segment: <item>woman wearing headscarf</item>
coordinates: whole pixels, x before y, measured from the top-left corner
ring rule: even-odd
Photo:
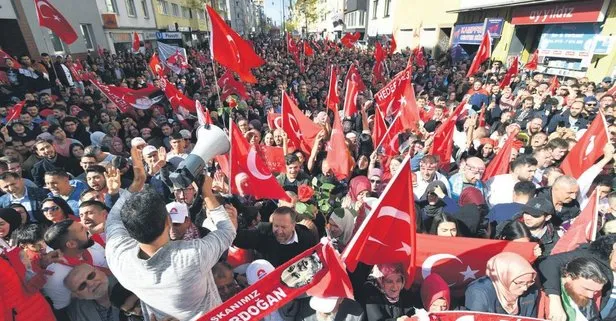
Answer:
[[[11,239],[12,234],[15,230],[21,226],[21,217],[19,213],[14,209],[10,208],[4,208],[0,210],[0,252],[9,251],[14,245]]]
[[[480,190],[474,187],[465,187],[461,193],[458,201],[459,209],[454,216],[460,223],[461,231],[461,235],[469,237],[483,237],[489,232],[487,231],[489,222],[487,218],[488,210],[485,199]]]
[[[347,195],[343,201],[343,207],[351,209],[355,211],[359,210],[359,209],[363,203],[365,197],[370,193],[371,187],[370,180],[365,176],[357,176],[350,180],[349,185],[349,190]]]
[[[395,264],[382,264],[374,266],[373,270],[364,286],[363,290],[365,299],[365,308],[367,321],[394,321],[399,318],[405,316],[411,316],[416,312],[411,302],[412,293],[408,290],[404,289],[406,278],[406,273],[401,263]]]
[[[455,201],[447,195],[447,189],[444,183],[439,179],[428,184],[424,193],[417,202],[417,205],[421,212],[421,216],[424,226],[431,226],[433,218],[439,214],[450,213],[455,213],[459,208]]]
[[[420,293],[424,309],[428,312],[438,312],[450,310],[451,307],[450,292],[449,286],[441,276],[435,273],[431,273],[427,278],[425,278],[421,286]]]
[[[120,156],[128,158],[130,156],[128,152],[126,150],[125,152],[125,147],[123,142],[121,138],[116,136],[112,138],[110,153],[117,156]]]
[[[341,208],[333,211],[329,218],[328,223],[326,227],[326,231],[331,238],[336,240],[336,245],[338,249],[341,253],[352,238],[355,221],[354,217],[350,210]]]
[[[518,254],[510,252],[504,252],[494,256],[488,261],[486,269],[486,276],[479,278],[468,285],[465,294],[465,307],[469,310],[474,311],[533,317],[537,317],[538,290],[535,284],[536,272],[528,261]]]

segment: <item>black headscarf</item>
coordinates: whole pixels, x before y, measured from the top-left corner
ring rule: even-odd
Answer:
[[[0,209],[0,218],[7,222],[9,225],[9,234],[4,237],[7,241],[11,236],[13,232],[14,231],[21,226],[21,216],[15,209],[11,208],[4,208]]]
[[[443,182],[439,180],[436,180],[428,184],[424,193],[419,199],[418,204],[428,218],[432,218],[438,214],[444,212],[444,208],[446,204],[442,199],[438,199],[435,205],[430,204],[428,200],[428,194],[433,193],[437,186],[445,193],[447,193],[447,188]]]

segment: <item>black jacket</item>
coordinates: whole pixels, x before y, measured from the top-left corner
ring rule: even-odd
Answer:
[[[494,313],[503,314],[508,314],[503,308],[497,297],[494,285],[488,276],[484,276],[474,281],[468,285],[465,294],[465,308],[471,311]],[[527,290],[525,294],[519,297],[518,302],[518,315],[526,317],[537,317],[538,301],[538,289],[534,286]]]
[[[578,216],[580,212],[580,205],[577,200],[574,199],[573,201],[567,204],[563,204],[561,211],[556,210],[556,215],[552,219],[552,223],[556,226],[561,226],[562,222],[570,220]],[[542,197],[546,199],[550,202],[552,202],[552,187],[548,187],[539,190],[536,197]]]
[[[273,233],[272,224],[263,222],[258,225],[256,229],[240,229],[234,241],[234,245],[240,248],[247,249],[252,249],[256,250],[263,255],[266,260],[270,262],[273,266],[277,267],[290,260],[301,253],[317,244],[317,239],[307,227],[299,224],[295,224],[295,232],[297,233],[298,241],[290,244],[280,244],[276,239]]]
[[[571,126],[569,121],[570,113],[568,109],[561,114],[555,115],[550,121],[547,127],[548,132],[553,132],[557,130],[558,124],[562,122],[565,128],[570,128]],[[578,119],[575,122],[574,126],[576,131],[582,129],[586,129],[589,124],[588,120],[579,115]]]
[[[391,303],[378,288],[374,279],[365,283],[363,289],[362,288],[363,295],[366,299],[365,305],[366,319],[368,321],[393,321],[402,316],[413,316],[415,313],[415,308],[413,307],[412,300],[413,295],[409,290],[403,289],[401,290],[399,300],[395,303]]]
[[[61,155],[57,154],[55,160],[51,160],[44,158],[35,163],[31,171],[32,177],[34,182],[39,186],[44,186],[44,176],[47,171],[59,170],[63,170],[68,172],[74,175],[80,174],[83,170],[75,159],[65,157]]]
[[[605,277],[609,280],[604,286],[602,290],[600,307],[603,308],[609,299],[614,282],[613,272],[610,267],[610,262],[602,257],[597,253],[590,250],[588,245],[583,245],[572,251],[549,256],[539,264],[539,272],[544,291],[549,295],[561,295],[561,270],[567,263],[576,258],[582,257],[592,259],[599,267]],[[612,315],[616,316],[616,307],[612,310]]]

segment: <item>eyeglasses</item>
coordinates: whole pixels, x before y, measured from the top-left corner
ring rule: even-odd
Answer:
[[[595,106],[598,104],[594,103],[586,103],[586,106]]]
[[[87,275],[86,280],[90,281],[94,279],[96,276],[96,271],[93,271]],[[78,291],[83,291],[87,286],[87,281],[86,283],[85,281],[81,283],[78,288]]]
[[[57,206],[52,206],[50,207],[46,207],[41,209],[43,213],[44,212],[55,211],[59,210],[59,207]]]
[[[381,180],[375,179],[370,179],[370,182],[373,183],[381,183]]]
[[[528,288],[535,284],[535,283],[534,279],[533,281],[527,282],[523,282],[513,281],[512,283],[516,285],[517,286],[524,286]]]
[[[479,168],[470,166],[466,166],[466,169],[473,173],[476,173],[483,174],[485,170],[484,168]]]

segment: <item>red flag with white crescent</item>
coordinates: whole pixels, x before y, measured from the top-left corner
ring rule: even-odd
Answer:
[[[151,70],[154,74],[155,75],[159,77],[164,77],[164,67],[159,58],[157,53],[154,53],[150,59],[149,65]]]
[[[609,137],[607,133],[607,125],[603,113],[599,112],[589,127],[563,160],[560,167],[563,171],[565,175],[569,175],[577,179],[601,157],[603,156],[603,147],[609,143]]]
[[[387,125],[384,119],[384,118],[383,114],[378,106],[375,106],[375,113],[372,134],[373,145],[378,147],[378,145],[381,141],[385,135],[387,131]]]
[[[339,101],[338,89],[337,82],[337,68],[331,64],[330,69],[330,75],[329,88],[328,95],[326,99],[326,104],[328,108],[335,112],[337,112]]]
[[[165,79],[161,79],[162,82],[164,82],[164,88],[163,90],[172,108],[177,111],[178,107],[185,107],[188,111],[192,112],[196,112],[196,105],[195,101],[191,99],[186,96],[181,92],[170,82]]]
[[[322,129],[321,125],[316,124],[302,112],[286,93],[283,93],[281,113],[282,119],[282,129],[286,132],[291,143],[296,147],[309,155],[312,150],[312,148],[317,135]]]
[[[527,70],[531,70],[532,71],[537,69],[538,65],[538,51],[536,50],[531,56],[529,60],[525,65],[523,68]]]
[[[231,150],[231,175],[230,179],[232,192],[253,196],[257,199],[276,199],[289,200],[288,196],[271,172],[259,154],[255,147],[250,145],[239,129],[236,124],[232,121],[230,126]]]
[[[582,211],[573,221],[573,222],[569,228],[560,238],[555,245],[551,252],[551,255],[572,251],[580,245],[594,241],[596,237],[597,232],[599,201],[599,196],[596,188],[590,197],[588,202]]]
[[[221,99],[224,100],[231,94],[235,94],[239,96],[244,99],[248,99],[248,94],[243,84],[239,81],[237,81],[230,70],[226,70],[224,74],[219,78],[217,83],[221,91]]]
[[[65,44],[72,44],[78,39],[78,35],[66,18],[52,5],[46,0],[35,0],[36,12],[40,26],[48,28],[62,40]]]
[[[205,109],[202,105],[199,100],[195,100],[195,106],[196,108],[198,121],[200,125],[210,125],[212,124],[212,120],[210,116],[209,111]]]
[[[162,100],[163,96],[159,88],[152,86],[151,85],[145,88],[137,90],[109,85],[100,83],[95,77],[90,74],[84,74],[82,79],[88,80],[104,95],[117,106],[121,113],[131,112],[133,108],[142,109],[147,109]]]
[[[490,35],[488,31],[486,31],[481,42],[478,50],[470,66],[466,76],[467,77],[473,76],[480,68],[481,64],[490,58],[491,54],[492,46],[492,41]]]
[[[366,90],[366,87],[364,83],[357,67],[353,62],[350,66],[346,76],[344,82],[348,86],[349,81],[353,81],[357,84],[357,88],[360,92]]]
[[[6,124],[10,124],[10,122],[14,120],[19,118],[23,109],[23,107],[25,104],[25,100],[22,100],[14,105],[9,111],[5,119],[6,119]]]
[[[399,134],[406,129],[403,127],[400,115],[397,115],[383,136],[377,148],[382,148],[382,154],[388,156],[396,156],[400,153],[399,150],[400,145],[399,140]]]
[[[350,271],[354,271],[360,261],[369,265],[392,263],[402,263],[407,271],[407,289],[412,284],[415,274],[415,259],[418,249],[416,245],[416,222],[414,201],[412,197],[407,197],[413,193],[412,175],[409,156],[407,156],[400,166],[399,170],[386,187],[373,210],[364,221],[345,249],[342,255],[345,263]],[[399,191],[406,191],[404,194]]]
[[[8,59],[10,59],[13,63],[13,68],[19,69],[21,67],[20,63],[11,56],[1,49],[0,50],[0,66],[6,66],[5,60]]]

